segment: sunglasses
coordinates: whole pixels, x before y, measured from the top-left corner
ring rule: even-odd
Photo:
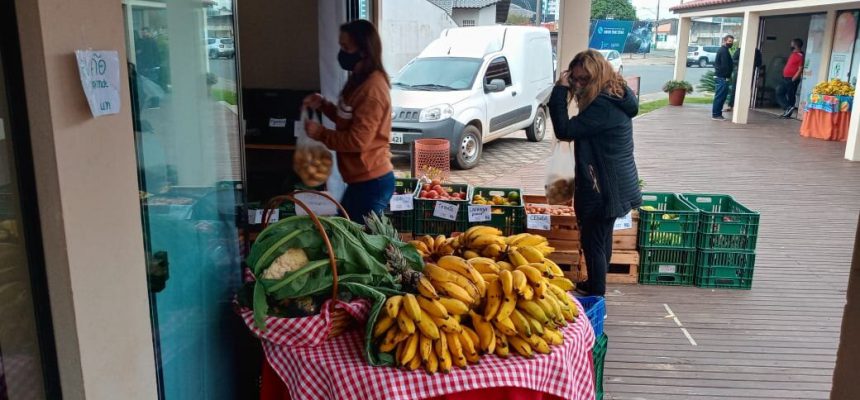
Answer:
[[[586,75],[573,75],[573,74],[569,76],[569,82],[572,84],[577,84],[581,86],[583,86],[588,83],[591,79],[590,76]]]

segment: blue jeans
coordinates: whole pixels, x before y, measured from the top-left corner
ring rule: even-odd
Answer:
[[[776,91],[776,100],[783,110],[786,110],[796,105],[796,99],[797,83],[791,78],[784,78],[782,83],[778,87]]]
[[[717,117],[722,116],[722,111],[727,98],[729,87],[729,83],[727,79],[719,77],[715,77],[715,94],[713,102],[712,111],[712,117]]]
[[[349,215],[351,220],[358,223],[364,224],[364,217],[372,211],[379,213],[383,213],[388,206],[395,189],[395,178],[393,172],[389,172],[381,177],[367,181],[356,183],[348,184],[341,203]]]

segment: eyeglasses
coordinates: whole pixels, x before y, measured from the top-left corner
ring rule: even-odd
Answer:
[[[581,85],[587,84],[591,79],[590,76],[586,75],[571,75],[570,77],[571,81]]]

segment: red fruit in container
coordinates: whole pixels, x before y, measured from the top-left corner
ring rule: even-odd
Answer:
[[[427,190],[421,190],[419,196],[419,198],[427,198],[429,193]]]
[[[438,199],[439,197],[438,193],[434,191],[429,191],[428,193],[428,197],[426,198],[433,199]]]
[[[431,190],[432,186],[429,184],[423,184],[422,186],[422,190],[424,191],[428,191]]]
[[[441,181],[437,179],[435,179],[431,181],[431,186],[441,185]]]

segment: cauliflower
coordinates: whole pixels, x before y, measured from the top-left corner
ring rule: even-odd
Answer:
[[[309,260],[304,250],[297,248],[290,248],[283,254],[272,262],[272,264],[263,272],[262,279],[277,280],[281,279],[289,272],[295,271],[308,264]]]

